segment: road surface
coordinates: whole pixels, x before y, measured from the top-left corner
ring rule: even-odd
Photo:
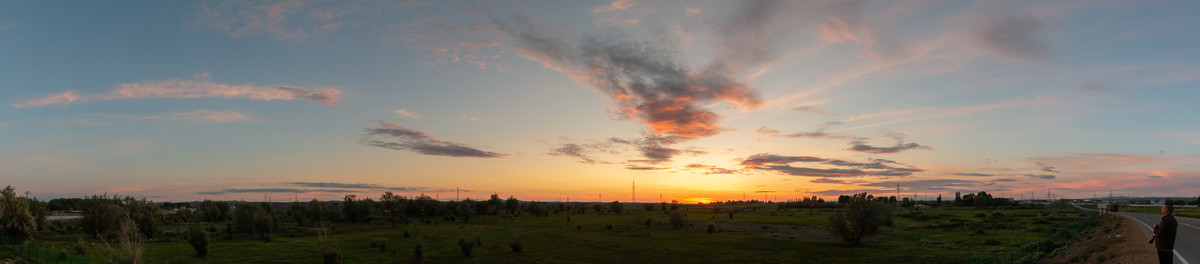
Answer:
[[[1175,250],[1174,254],[1176,258],[1174,263],[1186,264],[1195,263],[1200,263],[1200,219],[1181,217],[1175,217],[1178,224],[1175,245]],[[1127,212],[1117,212],[1116,214],[1130,218],[1140,223],[1148,233],[1152,233],[1152,226],[1160,222],[1162,215],[1156,214],[1151,214]],[[1077,208],[1088,211],[1098,211],[1096,210],[1084,208],[1073,204]],[[1147,246],[1151,246],[1147,242]]]
[[[1180,217],[1175,217],[1178,224],[1175,245],[1175,249],[1176,263],[1181,263],[1185,264],[1192,263],[1200,263],[1200,219]],[[1132,218],[1141,223],[1147,232],[1152,232],[1152,226],[1161,220],[1162,215],[1140,213],[1124,212],[1119,212],[1116,214]]]

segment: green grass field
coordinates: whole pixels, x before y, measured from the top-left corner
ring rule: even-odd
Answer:
[[[423,244],[425,263],[726,263],[730,262],[775,263],[965,263],[1008,250],[1050,233],[1084,216],[1080,211],[1066,207],[1043,209],[1005,209],[987,210],[968,208],[905,209],[895,212],[892,226],[882,228],[881,234],[869,238],[864,246],[847,246],[825,231],[829,209],[803,209],[779,210],[772,206],[741,207],[731,220],[726,210],[715,214],[712,208],[686,206],[689,227],[672,230],[668,215],[660,211],[613,214],[554,215],[540,217],[529,214],[473,217],[470,223],[448,223],[403,225],[393,228],[386,223],[337,225],[328,236],[342,254],[344,263],[407,263],[417,242]],[[321,263],[316,233],[312,228],[295,227],[292,222],[286,221],[270,242],[264,242],[256,236],[241,235],[232,239],[214,234],[208,258],[198,258],[186,241],[171,234],[186,229],[182,224],[166,226],[167,233],[144,245],[145,263]],[[49,234],[42,236],[41,244],[66,250],[73,247],[77,234]],[[459,251],[458,238],[477,236],[482,243],[469,259]],[[513,253],[507,245],[514,239],[514,232],[522,235],[523,253]],[[98,243],[89,242],[87,257],[99,258],[101,249]],[[386,239],[386,250],[371,247],[372,240]],[[709,234],[705,231],[710,223],[716,227],[717,233]],[[405,230],[421,235],[404,238]],[[643,224],[646,219],[653,221],[649,229]]]

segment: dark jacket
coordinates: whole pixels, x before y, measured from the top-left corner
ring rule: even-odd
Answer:
[[[1154,244],[1157,250],[1173,250],[1174,248],[1177,227],[1177,223],[1175,219],[1172,215],[1165,215],[1161,220],[1154,230]]]

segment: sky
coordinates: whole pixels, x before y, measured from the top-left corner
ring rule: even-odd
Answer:
[[[385,191],[443,199],[501,197],[548,201],[699,202],[748,199],[787,200],[864,192],[927,199],[980,190],[1010,198],[1133,196],[1195,196],[1200,194],[1200,40],[1200,3],[1189,1],[710,1],[268,1],[7,1],[0,4],[0,144],[0,183],[44,199],[102,194],[144,197],[158,201],[231,200],[333,200],[348,195],[377,198]]]

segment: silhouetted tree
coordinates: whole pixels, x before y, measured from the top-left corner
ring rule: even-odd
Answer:
[[[505,209],[511,214],[512,214],[519,210],[520,206],[519,200],[518,200],[512,196],[509,196],[505,201]]]
[[[82,211],[83,218],[81,222],[82,227],[85,232],[95,237],[102,236],[106,236],[119,230],[120,226],[120,222],[124,217],[124,211],[116,202],[116,201],[105,196],[93,195],[83,200]]]
[[[890,220],[891,211],[891,207],[879,201],[875,201],[869,198],[870,196],[865,193],[852,195],[843,208],[833,214],[829,217],[830,225],[830,231],[841,238],[844,242],[855,245],[861,244],[862,238],[868,235],[879,232],[879,226]]]

